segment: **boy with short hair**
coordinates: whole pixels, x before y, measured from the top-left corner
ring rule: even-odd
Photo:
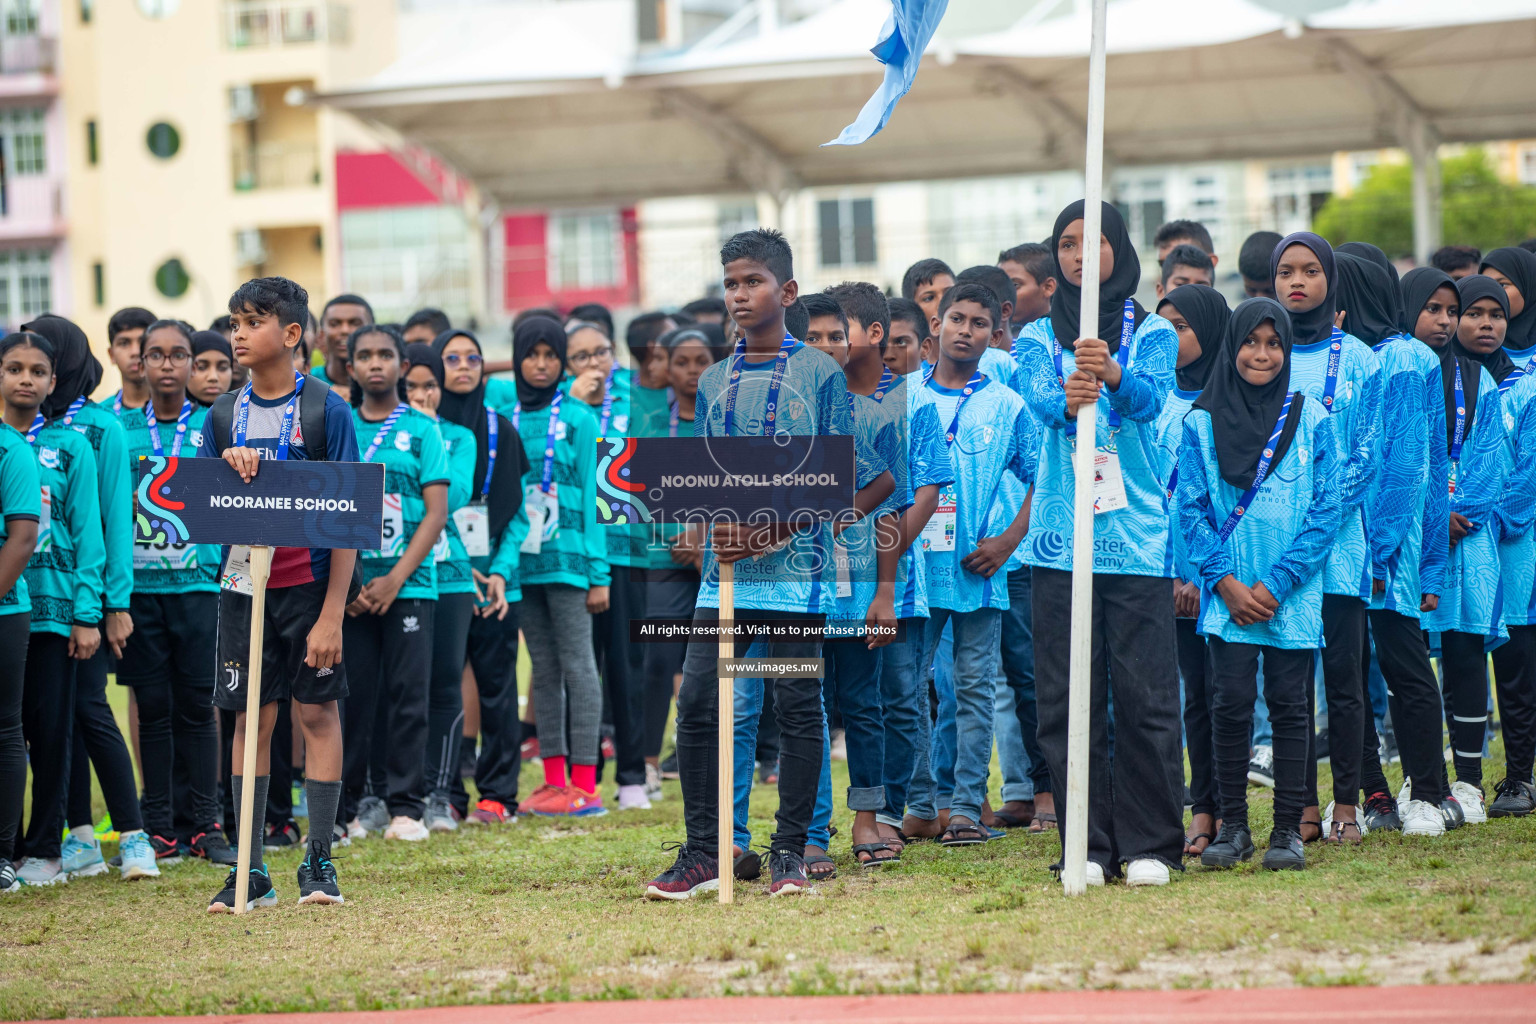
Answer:
[[[902,296],[916,302],[923,310],[925,316],[931,323],[936,316],[939,303],[945,291],[955,284],[954,272],[945,262],[936,258],[927,258],[914,263],[904,274],[902,286]]]
[[[406,321],[402,330],[402,337],[407,344],[420,343],[429,345],[443,332],[452,329],[451,319],[441,310],[431,307],[425,307],[411,314]]]
[[[1443,272],[1455,280],[1477,273],[1481,264],[1482,253],[1480,249],[1474,246],[1447,245],[1437,249],[1431,256],[1430,265]]]
[[[728,309],[723,299],[716,297],[704,297],[685,304],[679,312],[691,318],[693,323],[706,324],[725,325],[729,319]]]
[[[1282,237],[1279,233],[1271,231],[1255,231],[1244,241],[1239,254],[1239,270],[1244,286],[1245,297],[1276,297],[1273,280],[1270,274],[1270,256]]]
[[[357,554],[353,549],[279,548],[274,552],[267,593],[264,650],[248,651],[251,604],[248,564],[231,548],[221,578],[218,635],[219,682],[214,703],[236,719],[231,777],[235,806],[239,807],[244,782],[255,786],[252,821],[239,842],[250,843],[249,901],[252,906],[273,906],[278,898],[262,862],[262,816],[269,780],[269,747],[280,701],[295,700],[305,741],[309,835],[305,858],[297,871],[301,903],[343,903],[329,854],[341,795],[342,743],[337,701],[347,695],[341,627]],[[237,360],[251,370],[251,382],[239,395],[225,394],[213,405],[198,454],[202,457],[222,457],[249,483],[264,459],[360,461],[350,405],[339,394],[293,372],[291,350],[299,344],[307,317],[307,292],[289,279],[273,277],[248,281],[231,296],[229,308],[235,324],[233,346]],[[264,658],[256,778],[243,780],[246,692],[250,657]],[[233,912],[237,880],[234,868],[208,911]],[[313,409],[318,400],[323,431],[305,436],[306,405]]]
[[[1053,275],[1054,262],[1048,246],[1042,243],[1024,243],[999,253],[998,265],[1008,276],[1015,288],[1014,306],[1011,324],[1013,335],[1025,325],[1049,313],[1051,297],[1055,291],[1057,283]]]
[[[883,363],[899,376],[904,376],[919,369],[922,359],[922,344],[930,335],[927,319],[920,307],[912,300],[899,297],[887,299],[890,321],[890,333],[884,350]]]
[[[1178,219],[1165,223],[1157,229],[1153,242],[1160,265],[1175,247],[1185,244],[1193,245],[1211,256],[1213,266],[1218,262],[1209,230],[1196,220]]]
[[[361,296],[343,293],[329,300],[322,311],[321,322],[323,337],[324,365],[311,371],[313,376],[334,388],[343,389],[343,398],[350,381],[347,366],[347,340],[360,327],[374,323],[374,314],[370,304]],[[237,365],[244,366],[248,365],[237,357]]]
[[[1162,263],[1159,283],[1155,290],[1159,301],[1175,288],[1188,284],[1214,285],[1214,260],[1196,245],[1180,244],[1171,249]]]
[[[1011,351],[1013,309],[1016,290],[1011,279],[998,265],[978,265],[962,270],[956,278],[956,284],[973,283],[982,284],[993,292],[1001,310],[1002,320],[999,326],[1003,337],[994,347],[1006,353]]]
[[[141,342],[145,329],[157,319],[149,310],[138,307],[127,307],[114,313],[108,323],[109,357],[119,372],[122,384],[121,389],[108,403],[114,412],[120,414],[124,408],[141,408],[150,398],[144,370],[140,361]]]

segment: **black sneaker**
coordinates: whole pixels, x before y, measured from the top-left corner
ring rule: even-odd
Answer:
[[[326,851],[322,850],[317,843],[311,843],[304,858],[297,870],[297,880],[300,893],[299,904],[340,904],[346,902],[339,891],[336,871]]]
[[[21,885],[17,878],[17,872],[15,867],[8,859],[0,860],[0,893],[12,893],[20,891]]]
[[[736,855],[734,859],[733,872],[735,879],[745,881],[755,880],[761,876],[761,856],[755,851],[748,849]]]
[[[278,898],[265,866],[251,868],[248,873],[248,885],[247,904],[249,909],[274,906],[278,903]],[[238,868],[232,868],[225,881],[224,886],[208,907],[208,913],[233,913],[236,901],[236,883]]]
[[[214,864],[226,866],[231,866],[237,864],[237,852],[232,848],[221,830],[216,827],[211,830],[194,835],[186,848],[193,856],[205,859]]]
[[[1490,817],[1524,817],[1536,810],[1536,787],[1530,782],[1507,777],[1496,786],[1496,798],[1488,805],[1487,812]]]
[[[1465,814],[1459,802],[1455,797],[1447,795],[1441,802],[1439,806],[1440,813],[1444,821],[1446,832],[1458,828],[1466,824]]]
[[[645,894],[648,899],[669,900],[680,900],[689,899],[697,893],[719,890],[719,867],[717,857],[710,853],[693,849],[682,843],[679,849],[678,855],[673,865],[656,878],[648,883]]]
[[[1225,824],[1219,830],[1218,837],[1203,850],[1200,858],[1202,866],[1217,868],[1231,868],[1242,862],[1249,861],[1254,853],[1254,848],[1249,827],[1245,824]]]
[[[776,849],[770,852],[769,860],[771,881],[769,888],[769,896],[790,895],[804,892],[810,888],[810,884],[803,855],[795,850]]]
[[[285,849],[300,846],[301,836],[295,821],[290,818],[280,826],[271,824],[267,826],[263,843],[265,849]]]
[[[157,865],[166,865],[179,863],[183,859],[184,849],[175,838],[165,838],[158,835],[150,835],[150,841],[154,851]]]
[[[1298,829],[1287,828],[1275,828],[1271,834],[1269,845],[1262,862],[1264,868],[1275,871],[1282,870],[1302,870],[1305,866],[1305,857],[1303,843]]]
[[[675,780],[680,778],[676,749],[674,750],[659,762],[659,770],[662,778]]]
[[[1363,810],[1363,819],[1366,832],[1385,831],[1402,831],[1402,823],[1396,802],[1388,793],[1378,791],[1370,795],[1365,802]]]

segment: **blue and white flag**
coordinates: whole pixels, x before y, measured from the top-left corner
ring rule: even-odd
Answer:
[[[912,87],[924,52],[946,11],[948,0],[891,0],[892,10],[871,53],[885,66],[883,82],[862,109],[854,122],[846,127],[837,138],[823,145],[857,145],[871,138],[884,128],[899,101]]]

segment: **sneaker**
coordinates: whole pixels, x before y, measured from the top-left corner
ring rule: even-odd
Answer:
[[[1285,870],[1301,870],[1305,868],[1305,857],[1303,843],[1298,829],[1277,828],[1272,831],[1268,848],[1265,853],[1262,862],[1264,868],[1272,871]]]
[[[1103,887],[1105,884],[1105,874],[1103,865],[1090,860],[1086,865],[1086,884],[1090,887]]]
[[[270,850],[291,848],[300,845],[301,836],[295,821],[291,818],[280,825],[271,824],[267,825],[263,842],[264,848]]]
[[[541,762],[539,739],[535,735],[523,741],[520,746],[520,754],[522,761],[537,763]]]
[[[646,779],[644,787],[646,797],[653,803],[664,799],[665,795],[662,783],[662,777],[658,766],[646,761],[645,771]]]
[[[1400,763],[1401,757],[1395,731],[1389,720],[1385,720],[1383,728],[1378,730],[1378,747],[1381,760],[1383,764]]]
[[[575,786],[569,786],[556,791],[556,795],[547,798],[531,811],[535,814],[542,816],[583,817],[593,817],[607,815],[607,810],[600,795],[587,793]]]
[[[605,761],[617,760],[617,750],[615,744],[611,735],[605,734],[601,737],[600,746],[600,753]]]
[[[795,850],[778,849],[771,851],[769,856],[770,878],[769,895],[774,896],[798,894],[808,890],[810,886],[803,855]]]
[[[351,837],[347,827],[338,822],[333,827],[332,847],[347,847],[351,845]]]
[[[482,824],[510,824],[517,822],[517,816],[515,812],[510,810],[501,802],[489,799],[481,799],[465,821]]]
[[[89,842],[82,841],[71,833],[64,838],[61,850],[61,866],[63,871],[72,878],[92,877],[108,872],[108,867],[102,855],[99,841],[93,837]]]
[[[1465,782],[1457,781],[1450,786],[1450,793],[1460,806],[1466,824],[1481,824],[1487,821],[1485,798],[1481,788]]]
[[[384,839],[389,840],[397,840],[411,842],[419,842],[427,840],[431,834],[422,820],[403,815],[393,817],[384,832]]]
[[[346,825],[346,836],[349,841],[355,839],[359,840],[367,838],[369,831],[363,824],[359,818],[355,817]]]
[[[526,813],[538,813],[546,804],[558,803],[564,787],[556,786],[546,783],[534,790],[527,799],[520,802],[520,809]]]
[[[1272,789],[1275,785],[1274,774],[1273,751],[1272,747],[1268,745],[1255,746],[1248,768],[1247,777],[1251,783]]]
[[[1447,831],[1453,830],[1466,824],[1467,820],[1464,810],[1455,796],[1448,794],[1442,801],[1439,807],[1439,811],[1443,819]]]
[[[67,883],[68,875],[63,871],[60,859],[48,859],[29,857],[22,861],[17,871],[17,878],[23,886],[36,887]]]
[[[371,832],[382,832],[390,825],[391,816],[385,803],[380,797],[370,795],[362,798],[359,802],[357,818],[364,828]]]
[[[627,785],[618,787],[618,810],[622,811],[631,810],[651,810],[651,803],[647,796],[645,787],[641,785]]]
[[[9,894],[19,892],[21,888],[17,875],[15,866],[7,860],[0,860],[0,894]]]
[[[662,779],[680,780],[676,748],[660,761],[659,769]]]
[[[718,890],[719,884],[718,859],[710,853],[689,848],[685,843],[674,847],[679,851],[672,866],[647,884],[645,895],[647,899],[664,900],[686,900],[698,893]]]
[[[733,874],[735,879],[743,881],[753,881],[761,876],[761,856],[755,851],[748,849],[735,854],[733,860]]]
[[[1487,808],[1488,815],[1495,818],[1508,817],[1524,817],[1536,810],[1536,787],[1530,782],[1507,777],[1497,785],[1495,799]]]
[[[120,864],[119,868],[122,880],[129,881],[144,878],[159,877],[160,871],[157,864],[153,846],[148,835],[141,830],[121,839],[119,851]]]
[[[165,865],[179,864],[183,858],[184,850],[175,838],[167,838],[156,835],[150,835],[150,841],[158,864]]]
[[[772,762],[766,762],[760,763],[758,771],[758,779],[761,784],[767,786],[777,785],[781,766],[777,759]]]
[[[1402,833],[1406,836],[1417,836],[1436,837],[1444,835],[1446,828],[1446,822],[1439,809],[1425,801],[1411,800],[1399,805]]]
[[[429,831],[442,833],[453,832],[458,829],[458,823],[452,805],[445,795],[434,795],[428,798],[425,814],[425,821]]]
[[[331,905],[345,903],[344,897],[339,891],[336,871],[329,857],[312,844],[308,849],[305,857],[297,869],[297,880],[300,896],[298,901],[299,905],[310,904]]]
[[[830,736],[830,743],[829,756],[832,761],[847,761],[847,752],[846,735],[844,730],[839,729],[832,732]]]
[[[103,816],[102,821],[96,824],[93,830],[98,843],[111,842],[118,842],[120,838],[120,833],[113,825],[110,813]]]
[[[248,877],[247,902],[248,909],[275,906],[278,902],[278,897],[265,866],[249,868]],[[231,868],[222,889],[214,898],[208,908],[208,913],[234,913],[236,901],[236,881],[239,868]]]
[[[205,859],[214,864],[224,866],[231,866],[237,863],[237,853],[227,840],[222,830],[215,826],[211,831],[199,833],[193,836],[188,845],[188,849],[193,856]],[[270,841],[267,845],[270,849]]]
[[[1223,823],[1216,838],[1201,854],[1200,858],[1202,866],[1214,868],[1231,868],[1242,862],[1249,861],[1254,853],[1254,847],[1249,828],[1245,825]]]
[[[1360,818],[1362,832],[1366,834],[1372,831],[1402,831],[1403,823],[1396,803],[1388,793],[1378,791],[1369,796],[1363,806],[1363,813]]]
[[[1149,858],[1131,860],[1127,866],[1125,878],[1127,886],[1164,886],[1170,882],[1170,871],[1167,865],[1160,861]]]

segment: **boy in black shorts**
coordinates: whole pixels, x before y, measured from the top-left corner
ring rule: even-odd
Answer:
[[[337,701],[348,694],[342,658],[342,621],[357,552],[350,550],[278,548],[274,551],[266,598],[261,707],[252,822],[239,841],[250,844],[249,906],[273,906],[278,899],[262,860],[262,823],[270,777],[270,743],[279,709],[293,699],[305,740],[309,834],[305,858],[298,869],[299,903],[343,903],[329,855],[341,792],[342,740]],[[305,289],[286,279],[275,277],[250,280],[235,292],[228,305],[234,324],[232,343],[237,362],[250,369],[251,382],[238,393],[222,395],[208,413],[199,455],[224,458],[249,483],[263,459],[360,461],[349,404],[321,381],[295,373],[291,351],[299,345],[309,316]],[[248,548],[228,550],[220,577],[216,706],[236,715],[231,777],[235,807],[241,806],[251,605]],[[231,913],[235,902],[236,869],[232,870],[208,911]]]

